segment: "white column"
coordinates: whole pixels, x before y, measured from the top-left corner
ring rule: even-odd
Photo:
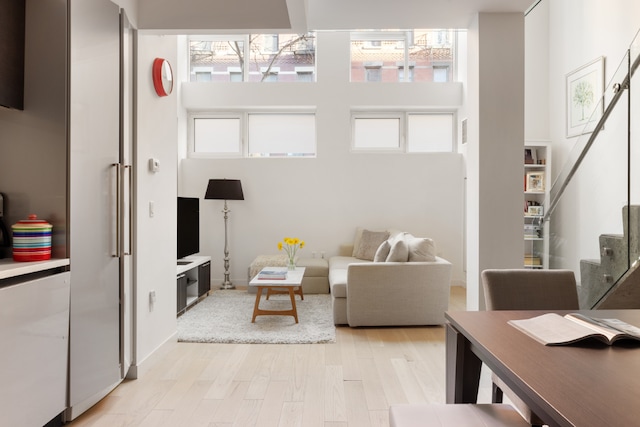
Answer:
[[[484,300],[481,289],[480,273],[486,268],[518,268],[523,266],[523,154],[524,132],[524,15],[520,13],[480,13],[475,18],[468,31],[468,83],[466,95],[468,119],[467,181],[467,307],[471,310],[484,309]]]

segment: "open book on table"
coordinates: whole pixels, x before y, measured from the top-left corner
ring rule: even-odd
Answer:
[[[594,338],[610,345],[619,340],[624,339],[640,340],[640,328],[634,326],[617,319],[606,319],[590,317],[577,313],[572,313],[562,316],[555,313],[549,313],[528,319],[508,321],[508,323],[545,345],[561,345],[574,343],[589,338]]]

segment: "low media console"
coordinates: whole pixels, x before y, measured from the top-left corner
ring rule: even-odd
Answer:
[[[210,290],[211,277],[210,274],[210,256],[188,256],[177,261],[177,314],[180,315],[190,306],[194,304],[201,298],[206,296]]]

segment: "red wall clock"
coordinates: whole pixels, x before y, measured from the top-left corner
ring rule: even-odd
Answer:
[[[170,63],[166,59],[160,58],[155,58],[153,62],[152,73],[153,82],[155,90],[158,96],[168,96],[172,92],[173,86],[173,72]]]

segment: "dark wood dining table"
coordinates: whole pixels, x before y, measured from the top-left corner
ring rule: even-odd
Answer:
[[[526,404],[550,426],[602,427],[607,426],[623,427],[640,426],[640,341],[622,341],[610,346],[592,339],[575,344],[559,346],[545,346],[507,323],[509,320],[530,318],[550,311],[467,311],[446,313],[446,403],[476,403],[481,369],[483,363],[503,380]],[[617,318],[640,328],[640,310],[599,310],[579,312],[602,318]],[[567,312],[556,311],[561,315]]]

